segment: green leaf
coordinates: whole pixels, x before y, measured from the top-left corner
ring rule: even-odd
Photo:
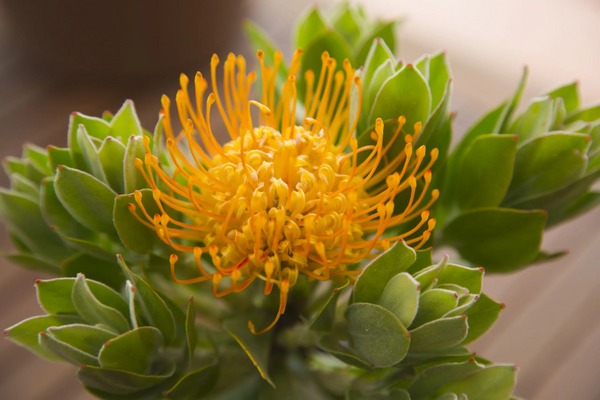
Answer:
[[[558,130],[563,127],[563,123],[566,117],[567,113],[564,103],[563,98],[554,99],[554,101],[552,112],[551,122],[550,126],[550,130]]]
[[[140,325],[153,326],[159,329],[163,337],[165,346],[169,345],[173,339],[175,334],[175,324],[174,317],[162,298],[152,289],[150,285],[135,274],[129,269],[120,255],[118,255],[117,259],[122,268],[127,279],[130,280],[136,289],[135,304],[138,313],[138,317],[141,321]]]
[[[441,351],[448,349],[458,345],[466,338],[469,328],[467,321],[467,317],[463,316],[439,319],[425,324],[415,329],[410,331],[411,340],[410,353]]]
[[[141,209],[135,200],[133,193],[127,195],[120,195],[116,197],[114,204],[113,218],[115,227],[122,243],[130,250],[139,254],[144,254],[156,251],[163,247],[155,231],[142,224],[134,217],[129,209],[129,204],[134,205],[136,214],[143,220],[147,220]],[[143,189],[139,192],[142,194],[142,203],[148,214],[153,215],[161,213],[153,197],[153,193],[151,189]]]
[[[78,370],[77,375],[78,379],[83,385],[109,393],[119,395],[128,395],[157,385],[173,375],[175,369],[174,364],[161,375],[141,375],[125,371],[89,366],[83,366]]]
[[[389,280],[396,275],[405,271],[412,265],[416,258],[416,254],[414,250],[408,246],[402,241],[398,241],[389,249],[380,255],[369,264],[363,271],[356,282],[353,293],[353,301],[376,304],[384,290]]]
[[[197,343],[197,334],[195,326],[195,321],[196,313],[194,305],[193,297],[190,297],[186,314],[185,328],[186,332],[187,344],[189,358],[190,362],[193,359],[194,353]]]
[[[81,365],[91,365],[98,366],[98,361],[97,357],[93,356],[55,338],[47,332],[40,332],[38,338],[39,343],[41,348],[54,354],[64,360],[74,365],[80,366]]]
[[[547,216],[546,212],[538,210],[530,211],[496,208],[482,208],[463,214],[448,224],[443,233],[444,242],[456,248],[465,259],[477,265],[481,265],[489,272],[497,273],[513,271],[533,260],[539,252]]]
[[[524,142],[528,139],[537,137],[547,132],[551,128],[553,109],[553,100],[551,96],[533,99],[527,110],[523,114],[520,120],[515,133],[517,134],[521,142]]]
[[[70,117],[68,135],[68,140],[71,157],[73,163],[73,167],[81,170],[85,172],[91,172],[89,169],[82,150],[77,139],[77,132],[80,125],[83,125],[90,136],[103,140],[109,133],[109,124],[105,121],[101,119],[84,115],[79,113],[73,113]]]
[[[429,54],[425,54],[413,63],[415,64],[415,65],[419,70],[422,74],[425,79],[429,81],[430,58]]]
[[[313,7],[308,10],[306,14],[298,19],[295,30],[294,37],[295,48],[307,48],[311,42],[318,38],[319,36],[327,31],[327,26],[318,8]]]
[[[48,226],[45,222],[41,214],[37,200],[27,195],[0,188],[0,214],[6,224],[14,235],[18,237],[25,245],[35,253],[51,259],[58,260],[68,256],[70,252],[64,244]]]
[[[136,329],[139,327],[137,321],[137,314],[135,310],[135,288],[128,279],[125,286],[125,293],[129,309],[129,318],[132,329]]]
[[[350,334],[352,345],[361,358],[378,368],[389,367],[401,361],[407,353],[411,340],[410,336],[403,325],[393,313],[378,305],[366,303],[353,303],[346,311],[345,315],[348,322],[348,330]]]
[[[402,389],[397,389],[390,392],[389,399],[392,400],[411,400],[411,397],[408,392]]]
[[[335,321],[336,308],[338,299],[342,291],[349,285],[350,281],[348,280],[340,287],[334,288],[333,292],[324,305],[320,309],[314,318],[310,325],[310,329],[319,332],[331,332],[333,329]]]
[[[0,252],[0,255],[10,262],[27,269],[49,273],[55,275],[60,272],[60,267],[56,261],[37,255],[26,253],[8,253]]]
[[[562,86],[547,94],[554,99],[562,98],[566,111],[569,113],[579,108],[580,99],[579,98],[579,93],[578,82],[573,82],[573,83]]]
[[[109,261],[95,257],[85,253],[78,253],[62,262],[62,275],[65,277],[76,277],[78,273],[83,273],[89,281],[91,279],[105,284],[111,288],[119,291],[125,282],[125,278],[121,269],[117,263],[113,261]]]
[[[394,33],[398,21],[392,21],[387,23],[379,24],[373,30],[364,40],[362,45],[357,48],[361,48],[356,54],[356,63],[354,64],[357,68],[362,65],[365,65],[365,61],[367,57],[372,44],[377,38],[381,38],[392,51],[392,52],[396,49],[395,32]]]
[[[126,148],[120,141],[108,135],[104,140],[98,151],[98,156],[107,182],[112,189],[117,193],[123,193],[125,189],[124,182],[124,174],[123,172],[124,166],[122,161],[125,155]]]
[[[425,124],[429,116],[431,108],[431,95],[428,84],[420,72],[413,66],[409,64],[403,68],[385,82],[376,97],[368,118],[369,124],[374,124],[376,119],[380,118],[384,120],[397,118],[403,115],[406,119],[406,126],[405,130],[410,134],[414,133],[414,124],[418,122]],[[405,94],[410,92],[410,97]]]
[[[389,68],[391,67],[392,71],[395,69],[396,65],[395,57],[392,50],[388,47],[384,41],[378,38],[378,39],[373,40],[372,44],[366,59],[362,74],[363,84],[365,88],[373,87],[371,86],[372,79],[376,72],[384,63],[389,62]],[[368,117],[371,108],[362,111],[365,111],[361,114]],[[381,83],[379,86],[373,89],[375,96],[381,87]],[[371,100],[375,98],[372,96]]]
[[[492,327],[498,318],[501,311],[504,307],[504,305],[496,302],[484,294],[482,293],[479,298],[465,313],[467,315],[469,323],[469,332],[466,338],[463,342],[465,346],[480,337]]]
[[[262,377],[264,379],[274,386],[273,382],[269,375],[269,360],[272,337],[272,331],[269,331],[262,335],[253,335],[248,326],[248,320],[246,316],[241,318],[223,321],[223,329],[235,339],[255,365]]]
[[[427,291],[420,296],[418,310],[417,314],[409,328],[412,330],[424,324],[442,317],[442,316],[455,308],[458,304],[458,293],[449,290],[436,288]]]
[[[40,203],[40,209],[45,222],[61,234],[82,239],[91,239],[95,237],[94,233],[79,223],[64,207],[56,195],[54,184],[54,180],[50,178],[46,178],[41,182]]]
[[[568,116],[565,121],[565,125],[576,121],[592,122],[600,119],[600,105],[595,105],[597,106],[590,107],[569,115]]]
[[[476,372],[455,385],[449,390],[452,392],[465,394],[469,399],[478,400],[505,400],[511,397],[516,381],[517,369],[513,366],[492,366]]]
[[[132,100],[126,100],[121,108],[114,116],[110,123],[110,128],[109,135],[120,139],[124,144],[132,135],[141,137],[143,134],[141,125],[137,116],[134,104]]]
[[[502,124],[499,129],[499,133],[503,133],[507,131],[508,127],[510,124],[510,120],[513,113],[518,106],[526,85],[528,79],[529,73],[529,68],[526,66],[523,71],[522,76],[515,93],[508,103],[508,106],[503,114],[502,119]],[[488,133],[496,133],[494,132],[485,132]]]
[[[25,158],[25,172],[24,176],[28,179],[32,181],[37,184],[39,184],[43,178],[47,176],[43,170],[39,167],[31,160]]]
[[[450,69],[445,52],[440,52],[430,57],[429,68],[429,75],[428,79],[432,97],[431,109],[435,110],[442,101],[447,90],[448,82],[451,77]]]
[[[78,170],[63,166],[58,169],[54,184],[57,196],[63,205],[76,220],[86,227],[92,230],[111,234],[116,232],[112,220],[113,204],[116,193],[103,183],[87,173]]]
[[[467,289],[468,293],[477,294],[481,293],[482,283],[484,272],[484,268],[471,268],[452,264],[448,264],[444,270],[437,276],[438,281],[438,285],[451,284],[455,284]]]
[[[415,275],[413,276],[419,283],[421,285],[422,291],[428,290],[433,283],[437,276],[446,268],[448,259],[446,254],[441,261],[437,264],[424,269]]]
[[[387,283],[378,304],[390,311],[399,319],[403,326],[408,327],[412,322],[419,308],[420,284],[409,274],[404,272],[395,276]]]
[[[49,161],[49,165],[52,171],[51,175],[53,175],[59,165],[65,165],[69,167],[74,168],[75,166],[71,157],[71,153],[69,148],[61,148],[49,145],[47,148]]]
[[[90,289],[83,275],[79,274],[73,285],[72,298],[74,306],[78,314],[82,316],[85,320],[92,324],[101,324],[104,326],[109,327],[120,333],[128,331],[130,326],[124,315],[117,310],[104,304],[98,299],[94,295]]]
[[[208,365],[188,373],[183,377],[170,389],[164,393],[167,398],[177,400],[195,400],[205,397],[213,388],[217,382],[219,371],[218,367],[214,365]]]
[[[32,198],[39,199],[40,193],[38,185],[18,173],[13,173],[10,178],[11,182],[11,189],[16,192],[26,195]]]
[[[136,167],[135,164],[135,159],[144,160],[145,150],[143,143],[143,138],[140,136],[130,136],[123,161],[123,168],[125,193],[131,193],[137,190],[148,187],[148,186],[142,175]]]
[[[458,204],[461,209],[466,210],[482,207],[495,207],[500,205],[510,185],[513,174],[514,162],[518,144],[518,137],[511,135],[499,135],[494,134],[478,136],[464,156],[458,177]]]
[[[104,344],[109,340],[117,336],[114,333],[94,326],[79,324],[73,324],[69,325],[48,328],[48,331],[55,339],[65,343],[83,352],[96,357]],[[76,364],[81,365],[82,363]]]
[[[49,161],[48,154],[47,150],[40,147],[31,143],[26,143],[23,147],[23,158],[26,158],[30,160],[43,172],[47,175],[51,175],[52,171],[49,165]]]
[[[162,336],[159,330],[153,327],[140,327],[123,334],[106,342],[102,348],[98,356],[101,367],[122,370],[140,374],[146,374],[150,371],[151,363],[158,352],[163,341]]]
[[[368,364],[356,355],[353,350],[341,345],[333,336],[329,335],[325,335],[318,341],[319,348],[327,352],[343,362],[347,364],[352,366],[370,371],[372,370],[372,366]]]
[[[411,265],[407,271],[409,274],[413,275],[426,268],[433,265],[432,256],[432,247],[426,249],[416,250],[416,258],[415,262]]]
[[[361,115],[361,119],[367,120],[369,111],[377,94],[385,81],[395,73],[393,62],[391,59],[386,59],[375,71],[366,88],[363,85],[363,95]],[[369,138],[372,131],[369,131]]]
[[[556,132],[533,139],[519,148],[516,155],[514,172],[512,181],[503,204],[508,205],[547,194],[560,189],[580,178],[585,172],[588,161],[586,154],[591,142],[589,135],[562,132]]]
[[[97,150],[90,136],[87,133],[84,125],[80,125],[77,130],[77,142],[80,148],[87,167],[86,171],[89,171],[92,176],[103,182],[107,182]]]
[[[50,314],[76,314],[77,310],[72,301],[72,292],[76,278],[57,278],[48,280],[37,280],[35,284],[38,301],[43,310]],[[128,311],[127,305],[117,292],[102,283],[87,279],[86,282],[89,289],[96,299],[106,306],[116,309],[123,315],[127,315]]]
[[[353,8],[346,8],[332,18],[332,23],[335,30],[342,35],[343,38],[348,42],[350,46],[354,46],[360,38],[363,27],[361,18]]]
[[[475,372],[480,370],[484,367],[473,360],[461,363],[453,363],[437,365],[429,368],[422,372],[410,385],[407,389],[411,396],[411,400],[420,400],[439,394],[439,390],[452,383],[463,379]]]
[[[38,334],[53,326],[59,326],[73,324],[83,322],[79,316],[63,315],[54,316],[50,315],[32,317],[18,323],[6,329],[4,332],[5,338],[20,346],[24,347],[38,356],[53,361],[62,361],[62,359],[40,347],[38,340]]]
[[[19,173],[25,177],[26,169],[25,160],[12,156],[8,156],[3,159],[2,164],[6,175],[10,177],[14,173]]]

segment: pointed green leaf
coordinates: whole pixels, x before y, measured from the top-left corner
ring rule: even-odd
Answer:
[[[353,293],[353,301],[376,304],[384,290],[389,280],[396,275],[405,271],[412,265],[416,258],[416,254],[414,250],[401,241],[395,243],[392,247],[380,255],[367,266],[359,277],[355,285]]]
[[[361,65],[365,65],[368,54],[374,40],[380,37],[384,43],[394,52],[396,48],[395,30],[398,20],[385,23],[377,24],[370,34],[364,39],[363,44],[359,48],[361,49],[356,54],[356,64],[355,62],[356,68],[360,67]]]
[[[262,335],[253,335],[248,326],[248,319],[243,317],[235,320],[226,320],[223,324],[223,329],[233,337],[243,349],[257,368],[262,377],[272,385],[274,385],[269,375],[269,360],[272,336],[272,331],[269,331]]]
[[[515,93],[508,103],[507,102],[508,106],[505,111],[502,117],[502,124],[499,129],[499,133],[503,133],[507,131],[513,113],[518,106],[526,85],[528,79],[529,73],[529,69],[526,65],[524,68],[522,76]],[[496,133],[494,132],[485,132],[488,133]]]
[[[135,165],[135,160],[136,158],[144,160],[145,151],[142,136],[131,136],[129,138],[123,162],[124,183],[125,193],[131,193],[137,190],[148,187],[148,186],[142,175]]]
[[[451,392],[465,394],[469,399],[476,400],[507,400],[511,395],[515,386],[516,382],[517,369],[513,366],[492,366],[476,372],[455,385],[450,390]]]
[[[25,177],[26,169],[25,160],[12,156],[8,156],[3,159],[2,164],[6,175],[10,177],[14,173],[19,173]]]
[[[513,178],[504,202],[507,205],[544,195],[560,189],[580,178],[584,174],[588,161],[586,154],[591,142],[589,135],[561,132],[554,132],[554,133],[538,137],[521,146],[516,154]]]
[[[174,364],[161,375],[141,375],[125,371],[89,366],[83,366],[78,370],[77,375],[78,379],[83,385],[109,393],[119,395],[128,395],[157,385],[173,375],[175,369]]]
[[[194,400],[206,397],[206,396],[216,384],[219,371],[218,367],[214,365],[209,365],[188,373],[177,382],[172,388],[165,392],[165,396],[169,399],[180,400]]]
[[[129,308],[129,316],[130,322],[132,329],[138,329],[137,316],[135,309],[135,288],[128,279],[125,286],[125,292],[126,298]]]
[[[479,295],[470,294],[459,298],[458,304],[456,308],[450,311],[442,316],[444,318],[448,317],[452,317],[461,315],[465,315],[466,311],[479,299]]]
[[[58,278],[47,280],[37,280],[35,284],[39,304],[48,314],[76,314],[77,310],[72,301],[72,292],[76,278]],[[124,315],[127,315],[128,310],[127,305],[117,292],[102,283],[87,279],[86,282],[92,294],[103,304],[109,307],[116,309]]]
[[[357,356],[352,349],[346,347],[341,345],[333,336],[329,335],[324,335],[319,341],[319,348],[327,352],[343,362],[349,365],[369,371],[372,371],[372,366],[368,364]]]
[[[78,314],[82,316],[85,320],[92,324],[101,324],[104,326],[109,327],[120,333],[128,331],[130,326],[126,318],[117,310],[104,304],[94,296],[87,283],[83,275],[79,274],[73,285],[72,298],[74,306]]]
[[[82,239],[92,240],[95,236],[93,232],[82,225],[67,211],[58,198],[55,191],[54,183],[54,179],[50,178],[46,178],[41,182],[40,203],[40,209],[43,217],[47,224],[52,227],[61,234]]]
[[[0,252],[0,255],[10,262],[27,269],[45,272],[55,275],[60,273],[60,266],[58,262],[41,256],[27,253],[8,253]]]
[[[403,272],[394,277],[387,283],[379,301],[380,305],[393,313],[405,327],[409,326],[415,317],[419,308],[420,284],[411,276],[407,273]]]
[[[396,66],[396,61],[393,52],[384,41],[378,38],[378,39],[373,40],[368,54],[364,66],[361,79],[365,88],[371,87],[372,78],[380,67],[387,61],[388,61],[392,70],[393,71]],[[375,96],[381,87],[381,83],[378,88],[374,88]],[[366,111],[365,117],[368,117],[370,109],[364,110]]]
[[[16,192],[23,194],[35,199],[39,199],[40,193],[38,185],[18,173],[11,174],[11,189]]]
[[[104,140],[98,151],[98,156],[107,182],[112,189],[117,193],[124,193],[124,171],[123,159],[125,155],[126,147],[118,140],[108,135]]]
[[[412,400],[418,400],[425,399],[431,396],[438,394],[439,390],[452,383],[463,379],[475,372],[480,370],[484,367],[472,359],[466,362],[436,365],[425,370],[412,382],[408,388]]]
[[[566,111],[569,113],[579,108],[580,99],[579,98],[579,93],[578,82],[573,82],[573,83],[562,86],[552,91],[547,94],[554,99],[562,98]]]
[[[463,316],[439,319],[425,324],[415,329],[410,331],[411,339],[410,353],[440,351],[448,349],[458,345],[466,338],[468,332],[469,326],[467,322],[467,317]]]
[[[159,350],[163,341],[162,336],[159,330],[153,327],[141,327],[127,332],[106,342],[102,348],[98,356],[101,367],[122,370],[140,374],[147,374],[150,370],[151,363]]]
[[[429,80],[430,61],[430,57],[429,54],[424,54],[424,55],[414,62],[414,63],[417,68],[422,73],[423,77],[427,80]]]
[[[477,294],[481,293],[482,283],[484,272],[484,268],[471,268],[452,264],[448,264],[444,270],[437,276],[438,281],[438,285],[449,284],[455,284],[467,289],[468,293]]]
[[[311,42],[318,38],[319,36],[327,31],[327,26],[318,8],[314,7],[308,10],[305,15],[304,15],[297,20],[294,37],[295,48],[301,48],[305,49],[309,46]]]
[[[55,339],[67,344],[83,352],[96,357],[104,344],[109,340],[116,337],[114,333],[98,327],[81,324],[73,324],[69,325],[48,328],[48,331]],[[76,365],[86,364],[84,362]]]
[[[121,108],[114,116],[110,123],[110,128],[109,135],[120,139],[125,144],[131,135],[142,136],[142,128],[137,115],[134,104],[132,100],[126,100]]]
[[[109,133],[109,124],[105,121],[101,119],[84,115],[79,113],[73,113],[70,117],[68,135],[68,139],[69,147],[74,168],[80,169],[85,172],[91,172],[85,160],[83,152],[77,140],[77,131],[80,125],[85,126],[86,132],[91,136],[103,140]]]
[[[493,326],[498,318],[501,311],[504,307],[504,305],[496,302],[484,294],[482,293],[479,298],[465,313],[468,318],[469,326],[469,332],[467,338],[462,342],[465,346],[480,337]]]
[[[50,176],[53,172],[49,165],[49,161],[48,154],[47,150],[35,145],[31,143],[26,143],[23,147],[23,158],[26,158],[32,161],[43,173]]]
[[[18,237],[28,248],[32,249],[35,253],[48,258],[59,260],[68,256],[70,252],[57,235],[51,230],[42,217],[37,200],[30,196],[0,188],[0,214],[12,233]]]
[[[432,103],[431,107],[433,111],[441,102],[445,94],[449,79],[451,78],[450,69],[445,52],[441,52],[431,56],[429,64],[429,75],[428,79],[432,97]]]
[[[458,176],[458,204],[461,209],[466,210],[482,207],[494,207],[500,205],[509,187],[513,174],[514,163],[518,145],[518,137],[511,135],[498,135],[494,134],[479,136],[465,155]]]
[[[363,85],[363,98],[361,114],[365,121],[376,97],[384,82],[395,73],[393,61],[390,59],[386,59],[375,71],[366,88]]]
[[[590,107],[574,113],[569,115],[565,121],[565,125],[576,121],[592,122],[600,119],[600,105],[595,105],[597,106]]]
[[[374,101],[368,118],[369,124],[374,124],[376,119],[380,118],[384,120],[397,118],[403,115],[406,119],[406,131],[412,135],[414,131],[413,125],[418,122],[425,124],[429,116],[431,108],[431,95],[427,81],[417,69],[412,65],[408,65],[384,82]],[[410,93],[409,97],[405,93]]]
[[[443,233],[444,242],[456,248],[465,259],[477,265],[481,265],[489,272],[509,272],[515,270],[533,260],[539,252],[547,216],[545,212],[540,210],[526,211],[498,208],[483,208],[465,213],[448,224]]]
[[[87,171],[90,171],[91,175],[103,182],[107,182],[98,154],[98,152],[91,138],[87,133],[84,125],[80,125],[77,130],[77,142],[82,152],[82,154],[87,166]]]
[[[63,166],[58,169],[54,184],[57,196],[63,205],[75,219],[83,225],[92,230],[111,234],[116,232],[112,220],[113,205],[116,193],[103,183],[87,173],[78,170]]]
[[[311,323],[310,329],[319,332],[331,332],[334,326],[338,298],[343,290],[349,285],[350,281],[348,280],[340,287],[334,288],[333,292],[327,301],[319,311]]]
[[[520,120],[515,133],[517,134],[521,142],[524,142],[528,139],[542,135],[550,130],[552,121],[553,101],[552,97],[548,96],[533,99],[527,110],[523,114]]]
[[[129,269],[120,255],[118,255],[117,259],[122,268],[125,275],[136,288],[135,302],[139,325],[152,326],[158,328],[162,334],[165,346],[170,344],[174,337],[175,333],[175,326],[174,317],[162,298],[152,289],[148,283],[143,280]]]
[[[424,324],[442,317],[442,316],[455,308],[458,304],[458,293],[449,290],[436,288],[427,291],[420,296],[419,303],[418,312],[409,328],[412,330]]]
[[[193,297],[190,297],[186,314],[185,328],[186,332],[187,344],[189,358],[190,362],[193,358],[197,342],[197,334],[195,326],[196,311],[194,305]]]
[[[77,253],[62,262],[62,275],[65,277],[76,277],[78,273],[83,273],[88,280],[92,280],[100,282],[120,292],[125,280],[122,270],[111,256],[111,261],[98,258],[85,253]]]
[[[361,31],[363,28],[362,19],[353,8],[346,8],[332,18],[332,23],[335,30],[342,35],[343,38],[352,46],[354,46],[361,36]]]
[[[82,319],[78,316],[64,315],[53,316],[51,315],[39,316],[29,318],[19,323],[8,328],[4,332],[5,338],[15,343],[20,346],[24,347],[38,356],[53,361],[62,361],[62,359],[40,347],[38,340],[38,334],[44,331],[50,327],[81,323]]]
[[[364,360],[379,368],[389,367],[401,361],[407,353],[411,339],[405,328],[393,313],[378,305],[366,303],[353,303],[346,311],[345,315],[348,322],[348,328],[351,338],[351,342],[358,355]]]
[[[413,275],[419,272],[424,269],[433,265],[432,254],[432,248],[417,250],[416,253],[416,259],[415,261],[406,272]]]
[[[422,270],[414,276],[421,286],[421,290],[424,291],[430,288],[437,276],[442,272],[443,272],[447,265],[448,257],[446,254],[441,261],[437,264]]]
[[[98,360],[95,356],[86,353],[74,347],[55,338],[47,332],[40,332],[38,339],[41,348],[54,354],[64,360],[74,365],[80,366],[83,365],[91,365],[98,366]]]

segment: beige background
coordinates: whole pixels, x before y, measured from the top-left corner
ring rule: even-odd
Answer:
[[[585,103],[600,99],[600,2],[589,0],[505,0],[496,2],[477,0],[432,0],[424,1],[374,0],[363,3],[371,13],[388,18],[402,16],[407,19],[401,29],[400,56],[410,62],[424,53],[444,49],[448,51],[453,71],[455,89],[452,109],[459,111],[454,132],[459,135],[486,110],[498,104],[512,93],[525,63],[532,69],[526,99],[559,84],[579,78]],[[495,361],[516,363],[520,368],[517,394],[533,400],[600,399],[600,296],[600,209],[547,233],[543,247],[550,250],[568,249],[571,253],[560,260],[513,275],[487,277],[484,288],[491,296],[508,304],[497,325],[490,334],[474,346],[479,354]],[[133,98],[145,127],[153,127],[161,93],[175,94],[178,76],[149,83],[108,84],[68,83],[66,79],[50,74],[39,74],[32,65],[17,52],[5,25],[0,9],[0,156],[18,155],[23,141],[28,140],[40,145],[65,145],[68,114],[75,110],[96,116],[106,109],[116,111],[125,98]],[[48,363],[5,341],[0,341],[0,398],[22,400],[61,399],[89,399],[76,382],[74,366]],[[26,317],[41,313],[35,301],[33,282],[40,274],[19,269],[0,259],[0,327],[7,327]],[[303,1],[248,0],[246,15],[271,31],[278,45],[289,51],[291,23],[308,3]],[[234,50],[247,49],[243,38],[233,45]],[[7,249],[6,236],[2,233],[0,248]],[[0,182],[5,186],[8,180],[2,175]],[[322,1],[324,9],[332,1]]]

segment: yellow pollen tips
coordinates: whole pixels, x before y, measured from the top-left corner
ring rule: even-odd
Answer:
[[[220,61],[217,55],[212,56],[210,80],[196,73],[192,87],[186,74],[179,75],[181,89],[175,97],[176,117],[171,114],[171,101],[164,95],[161,100],[169,168],[164,169],[156,154],[152,156],[149,137],[143,139],[145,156],[133,162],[153,192],[155,216],[143,205],[151,199],[140,191],[134,192],[135,203],[128,206],[131,214],[178,253],[192,253],[198,268],[197,278],[177,279],[176,274],[177,255],[172,255],[169,260],[173,281],[184,284],[211,281],[215,298],[242,291],[255,282],[264,286],[264,295],[279,293],[279,307],[273,321],[259,332],[250,320],[248,324],[253,333],[261,334],[272,328],[286,309],[288,294],[301,275],[318,280],[354,280],[359,271],[347,270],[349,266],[389,248],[395,240],[405,239],[407,244],[419,249],[428,239],[436,223],[427,210],[439,196],[438,190],[428,191],[432,178],[431,169],[439,154],[437,149],[413,148],[423,126],[418,121],[411,136],[404,134],[405,116],[398,117],[394,135],[388,137],[383,120],[377,117],[373,131],[359,141],[356,134],[362,103],[362,81],[347,59],[343,61],[343,68],[337,71],[338,62],[326,52],[321,55],[322,69],[303,71],[302,50],[297,48],[291,61],[287,78],[282,81],[280,72],[283,61],[280,51],[273,55],[273,65],[267,65],[267,55],[260,49],[256,54],[259,64],[261,97],[250,99],[256,74],[248,71],[244,57],[229,54],[222,64],[222,75],[216,71]],[[220,142],[213,133],[211,117],[221,116],[230,138]],[[387,228],[401,225],[409,228],[397,236],[383,238]],[[297,92],[297,78],[301,70],[306,79],[302,95]],[[351,112],[350,97],[356,94],[359,106]],[[183,128],[179,133],[172,127],[173,117]],[[405,143],[403,152],[397,149],[403,139]],[[217,87],[217,79],[223,82],[222,89]],[[303,94],[304,104],[296,104]],[[202,259],[206,252],[211,261]],[[251,106],[258,108],[258,118]]]

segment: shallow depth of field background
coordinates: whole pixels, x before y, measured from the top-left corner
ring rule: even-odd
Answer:
[[[116,111],[127,97],[134,100],[144,128],[153,129],[163,93],[175,96],[179,71],[192,75],[197,69],[207,73],[211,47],[223,58],[230,51],[252,54],[240,28],[241,17],[252,19],[266,29],[286,55],[291,54],[292,23],[311,2],[304,0],[230,0],[219,2],[226,11],[207,11],[209,0],[167,2],[153,1],[87,1],[85,6],[74,0],[53,1],[47,10],[35,5],[44,1],[0,0],[0,156],[20,155],[22,142],[30,141],[42,146],[50,144],[65,146],[69,113],[75,111],[98,116],[105,110]],[[368,13],[386,18],[406,18],[400,30],[399,56],[410,63],[424,53],[445,49],[449,55],[454,78],[453,110],[458,111],[454,137],[458,137],[486,111],[512,94],[525,64],[531,68],[526,100],[559,84],[579,79],[584,105],[600,101],[600,1],[590,0],[515,0],[491,1],[463,0],[447,1],[363,0]],[[600,208],[547,233],[544,246],[548,250],[569,250],[569,256],[509,276],[487,276],[483,289],[495,299],[508,304],[495,327],[472,347],[482,356],[499,363],[516,363],[520,369],[516,395],[533,400],[600,399],[600,240]],[[76,382],[74,366],[49,363],[6,341],[0,341],[0,398],[18,400],[91,399]],[[22,270],[0,259],[0,327],[4,328],[41,312],[37,305],[33,283],[40,273]],[[0,250],[8,250],[10,246],[3,228],[0,234]],[[81,7],[99,10],[99,21],[82,12]],[[325,11],[334,0],[318,1]],[[0,183],[7,186],[8,178],[2,174]],[[164,7],[160,12],[153,11],[153,6]]]

